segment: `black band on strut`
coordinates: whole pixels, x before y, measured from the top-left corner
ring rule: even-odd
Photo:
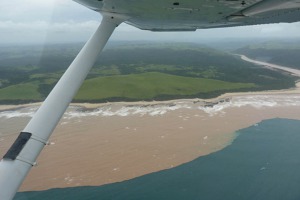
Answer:
[[[3,159],[14,160],[15,160],[22,150],[27,142],[31,138],[32,134],[27,132],[21,132],[20,134],[13,144],[4,156]]]

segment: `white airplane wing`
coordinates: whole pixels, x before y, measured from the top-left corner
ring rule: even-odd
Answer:
[[[249,25],[274,23],[283,22],[295,22],[300,20],[300,0],[108,0],[73,0],[95,11],[103,13],[117,13],[128,17],[128,19],[124,22],[144,30],[159,31],[186,31],[209,28],[226,27]]]
[[[36,165],[36,159],[46,144],[54,129],[78,90],[95,61],[99,53],[101,52],[109,38],[119,24],[123,22],[130,24],[141,29],[156,31],[186,31],[195,30],[201,28],[211,28],[285,22],[291,22],[300,21],[300,0],[172,0],[74,0],[77,2],[91,9],[101,13],[103,17],[101,24],[95,33],[86,44],[80,52],[30,121],[0,162],[0,200],[11,200],[14,196],[20,186],[31,168]]]

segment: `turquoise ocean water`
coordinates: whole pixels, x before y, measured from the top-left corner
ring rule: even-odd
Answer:
[[[14,200],[102,200],[194,200],[284,200],[300,200],[300,121],[296,120],[280,119],[273,119],[264,121],[258,124],[237,132],[238,135],[232,144],[222,150],[200,158],[174,168],[150,174],[127,181],[96,187],[79,187],[59,189],[52,189],[47,191],[18,193]]]

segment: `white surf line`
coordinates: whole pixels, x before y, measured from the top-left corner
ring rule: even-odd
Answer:
[[[284,71],[289,72],[296,76],[300,77],[300,70],[295,69],[288,67],[274,64],[261,61],[259,61],[251,59],[248,57],[244,55],[237,54],[235,54],[240,56],[242,60],[256,64],[265,66],[270,68],[279,69]]]

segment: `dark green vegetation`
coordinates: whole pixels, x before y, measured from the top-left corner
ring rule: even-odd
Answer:
[[[209,97],[221,94],[222,92],[230,90],[237,90],[257,87],[252,83],[232,83],[210,79],[186,77],[172,75],[156,72],[147,72],[149,73],[111,76],[88,79],[83,85],[79,93],[75,98],[76,101],[99,101],[99,99],[106,100],[133,100],[142,99],[147,100],[160,99],[158,100],[185,97],[193,97],[198,96]]]
[[[28,192],[18,193],[14,200],[48,200],[52,199],[61,200],[92,200],[96,199],[107,200],[152,200],[156,199],[171,200],[180,200],[184,199],[193,200],[251,200],[255,199],[260,200],[295,200],[300,198],[300,174],[299,169],[300,161],[299,157],[300,149],[300,121],[283,119],[273,119],[262,122],[255,126],[239,131],[238,136],[231,145],[220,151],[201,157],[190,162],[174,168],[150,174],[126,181],[97,187],[81,187],[54,189],[36,192]]]
[[[267,42],[259,44],[251,45],[239,49],[235,51],[236,53],[245,55],[251,58],[268,62],[285,66],[300,69],[300,43],[299,41],[289,42],[285,41],[287,42]]]
[[[90,73],[86,81],[74,100],[80,102],[84,101],[91,102],[117,101],[124,100],[132,101],[143,100],[164,100],[168,99],[197,97],[204,98],[214,97],[225,92],[234,91],[248,91],[272,89],[282,89],[294,86],[294,78],[275,71],[268,70],[244,61],[227,53],[196,44],[178,43],[173,44],[155,43],[119,43],[111,43],[98,59],[95,66]],[[0,103],[19,103],[39,101],[43,100],[72,61],[81,48],[82,44],[69,44],[67,45],[49,45],[42,48],[37,46],[5,47],[0,50]]]

